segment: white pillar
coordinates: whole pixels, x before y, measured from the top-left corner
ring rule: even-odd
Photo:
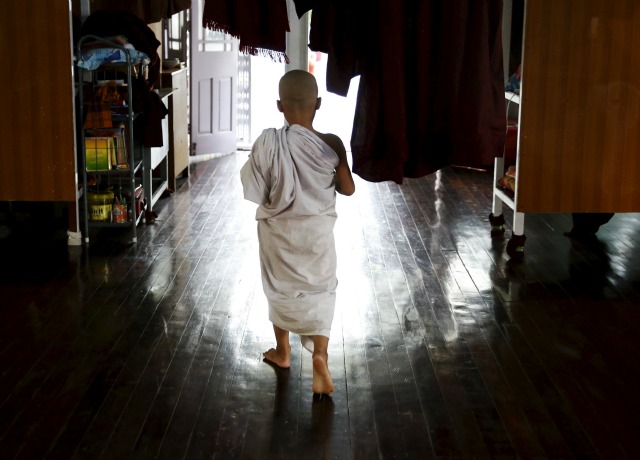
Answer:
[[[296,69],[303,70],[308,70],[308,43],[309,23],[308,12],[299,20],[295,10],[295,5],[293,0],[287,0],[287,7],[290,31],[286,35],[286,53],[290,62],[285,67],[285,72]]]

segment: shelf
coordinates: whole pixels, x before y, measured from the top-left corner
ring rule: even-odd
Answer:
[[[136,216],[135,221],[129,220],[122,222],[116,222],[104,220],[93,220],[87,217],[86,222],[88,228],[121,228],[125,229],[134,226],[134,229],[138,225],[145,216],[145,212],[147,208],[146,199],[142,198],[131,202],[131,196],[127,201],[128,212],[133,213],[139,206],[140,208],[139,215]],[[92,202],[89,200],[86,207],[87,211],[91,211]],[[136,183],[136,189],[141,186]],[[123,190],[127,189],[123,186]],[[85,200],[83,197],[83,203]],[[100,203],[98,206],[102,206]]]
[[[151,201],[154,205],[157,200],[168,187],[168,182],[164,179],[155,178],[151,180],[152,186],[152,194]]]
[[[498,187],[494,185],[494,195],[499,198],[502,202],[510,208],[514,210],[515,210],[515,203],[513,198],[512,198],[508,195],[502,190]]]
[[[520,98],[519,94],[513,93],[514,92],[505,91],[505,98],[507,102],[509,102],[514,103],[519,105],[520,103]]]
[[[125,114],[112,113],[112,120],[115,121],[120,122],[124,122],[129,120],[129,115]],[[140,113],[135,113],[131,116],[133,120],[137,119],[140,115]]]
[[[187,92],[188,82],[187,68],[183,67],[179,69],[164,70],[160,73],[162,78],[161,83],[163,88],[170,88],[174,91],[168,99],[169,119],[169,151],[168,155],[169,159],[168,184],[169,188],[173,190],[177,189],[177,178],[188,176],[189,172],[189,143],[188,124],[183,121],[188,118],[188,96]]]
[[[150,174],[145,151],[140,145],[136,128],[140,123],[133,123],[142,114],[133,112],[132,77],[143,70],[142,66],[138,69],[139,64],[134,58],[134,51],[129,50],[110,40],[94,36],[84,36],[79,40],[77,56],[82,56],[83,45],[87,42],[97,42],[119,51],[127,62],[106,63],[95,69],[92,62],[85,66],[78,61],[78,86],[79,106],[83,112],[89,109],[84,98],[95,98],[100,87],[97,83],[101,76],[106,80],[118,80],[118,78],[104,78],[108,72],[103,72],[106,68],[126,74],[125,79],[119,81],[121,86],[127,86],[125,94],[119,93],[123,103],[111,105],[111,113],[105,114],[108,121],[113,123],[113,128],[81,129],[81,146],[84,158],[83,177],[84,241],[89,244],[89,228],[113,228],[130,229],[132,242],[137,242],[137,226],[144,217],[146,208],[139,213],[135,212],[138,207],[147,208],[146,201],[140,202],[136,199],[137,181],[138,177]],[[128,205],[133,218],[124,222],[112,222],[115,216],[111,197],[89,196],[89,176],[95,179],[96,189],[105,190],[117,190],[117,194],[129,196],[132,202]],[[113,160],[127,167],[121,168],[110,168]],[[94,143],[85,141],[92,137],[97,139]],[[96,170],[87,170],[85,166],[98,168]]]
[[[179,89],[175,88],[159,88],[161,89],[156,89],[155,91],[160,97],[162,99],[171,95],[177,91]]]
[[[89,226],[93,228],[130,228],[133,222],[129,221],[119,223],[113,222],[89,221]],[[136,219],[136,225],[140,222],[144,215],[143,211]]]
[[[127,168],[116,168],[105,170],[86,170],[86,175],[117,176],[115,177],[123,176],[127,176],[131,174],[131,170],[128,166]],[[138,172],[143,165],[143,159],[138,159],[135,163],[133,170],[134,173]]]
[[[148,207],[147,211],[150,216],[154,215],[153,211],[153,207],[157,201],[168,188],[168,174],[169,132],[169,126],[168,117],[164,117],[161,122],[162,135],[163,141],[162,146],[158,147],[143,147],[143,186],[145,195],[148,201]],[[156,90],[164,104],[167,105],[169,97],[174,92],[172,88],[164,88],[166,89]]]

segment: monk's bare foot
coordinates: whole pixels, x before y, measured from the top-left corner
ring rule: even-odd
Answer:
[[[329,371],[326,357],[316,353],[313,356],[313,378],[312,389],[314,393],[321,394],[330,394],[334,392],[334,387],[331,376]]]
[[[272,348],[262,354],[265,360],[281,368],[285,368],[286,369],[290,368],[290,350],[288,353],[277,349]]]

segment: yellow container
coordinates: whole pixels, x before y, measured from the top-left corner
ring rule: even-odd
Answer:
[[[88,198],[89,220],[96,222],[110,222],[111,220],[112,205],[114,198],[114,192],[87,192]]]

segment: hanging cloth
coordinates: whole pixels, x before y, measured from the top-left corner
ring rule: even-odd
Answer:
[[[191,8],[191,0],[93,0],[90,8],[94,11],[101,9],[113,12],[120,12],[125,11],[134,14],[141,19],[147,24],[151,24],[159,21],[163,19],[169,19],[174,14],[187,9]]]
[[[341,96],[347,96],[352,78],[360,74],[366,61],[377,59],[378,50],[376,44],[379,34],[376,27],[371,26],[378,21],[377,0],[294,0],[297,14],[299,18],[307,12],[312,10],[309,37],[309,48],[313,51],[321,52],[327,54],[326,90]]]
[[[506,130],[501,32],[502,0],[480,0],[469,2],[445,2],[438,0],[295,0],[298,14],[312,7],[310,49],[329,53],[327,68],[327,90],[345,96],[350,82],[357,74],[360,78],[351,142],[354,173],[371,182],[391,180],[400,184],[405,177],[421,177],[450,165],[483,167],[492,164],[494,157],[502,155]]]
[[[290,32],[287,11],[286,0],[205,0],[203,12],[202,26],[206,28],[226,33],[240,39],[240,52],[252,55],[259,55],[268,57],[277,62],[289,62],[286,53],[286,32]]]

